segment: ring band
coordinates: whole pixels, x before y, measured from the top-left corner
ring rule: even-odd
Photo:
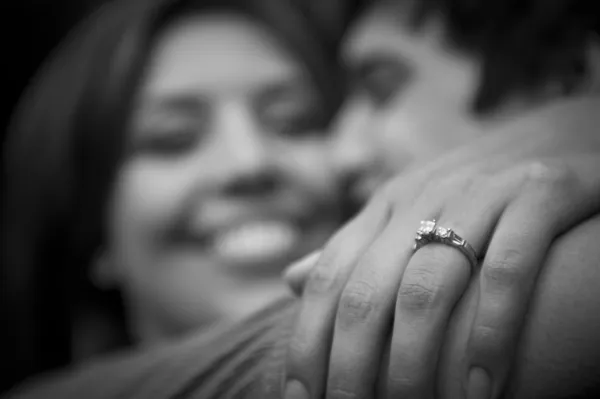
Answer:
[[[468,242],[453,231],[453,230],[438,226],[435,219],[431,221],[421,221],[420,227],[417,231],[413,248],[414,252],[415,251],[430,243],[439,243],[447,245],[460,251],[469,261],[472,271],[474,271],[478,264],[478,258],[477,253],[473,247]]]

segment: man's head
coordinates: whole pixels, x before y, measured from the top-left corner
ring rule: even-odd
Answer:
[[[567,0],[548,2],[523,1],[518,4],[504,0],[477,3],[454,0],[441,1],[381,0],[369,5],[351,28],[342,46],[342,56],[352,72],[353,84],[350,96],[338,119],[334,147],[339,167],[350,179],[359,198],[364,199],[382,179],[415,163],[424,162],[485,134],[490,134],[505,120],[557,98],[582,91],[594,66],[589,63],[588,52],[593,22],[585,11],[573,8]]]

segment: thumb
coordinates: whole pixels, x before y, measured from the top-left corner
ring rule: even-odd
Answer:
[[[296,296],[301,296],[305,285],[311,271],[316,264],[321,254],[321,251],[316,251],[309,254],[287,267],[282,275],[283,279]]]

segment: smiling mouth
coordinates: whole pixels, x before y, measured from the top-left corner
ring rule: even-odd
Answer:
[[[240,225],[222,230],[214,234],[208,245],[210,251],[214,257],[228,264],[255,263],[268,262],[272,260],[286,258],[290,256],[301,246],[302,234],[301,228],[290,221],[276,220],[248,221]]]
[[[229,269],[232,274],[253,278],[279,277],[283,269],[297,259],[322,245],[336,229],[339,224],[340,210],[330,206],[312,207],[306,211],[289,211],[276,204],[271,204],[252,207],[221,203],[218,207],[205,207],[194,213],[182,214],[167,232],[166,241],[167,251],[177,257],[182,256],[193,262],[195,258],[204,265],[211,264],[211,267]]]
[[[315,241],[322,241],[325,228],[319,223],[283,217],[276,217],[270,218],[264,215],[256,218],[246,218],[220,226],[216,225],[199,230],[191,229],[180,230],[173,238],[176,246],[188,253],[200,255],[209,259],[217,266],[228,268],[252,277],[279,275],[284,267],[310,250],[316,245]]]

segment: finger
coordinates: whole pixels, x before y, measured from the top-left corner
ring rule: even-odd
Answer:
[[[489,397],[498,397],[504,388],[527,310],[532,291],[550,246],[557,233],[563,229],[569,219],[577,220],[587,200],[600,194],[600,183],[593,179],[574,179],[568,171],[541,164],[536,164],[529,167],[527,180],[521,194],[506,210],[499,223],[482,266],[480,300],[468,342],[469,368],[466,384],[467,393],[478,390],[491,393]],[[477,381],[470,381],[470,375],[477,376]]]
[[[412,253],[414,226],[419,224],[413,213],[399,213],[394,215],[387,227],[359,260],[341,295],[335,322],[334,340],[332,344],[326,397],[330,399],[343,398],[373,398],[375,393],[378,371],[386,340],[389,335],[394,309],[395,296],[405,267]]]
[[[311,271],[303,293],[302,303],[288,349],[286,368],[287,373],[286,396],[298,391],[311,395],[304,397],[320,398],[325,390],[329,357],[329,352],[336,311],[340,294],[358,258],[366,249],[388,222],[389,208],[387,201],[381,200],[374,200],[360,213],[354,221],[344,227],[325,247],[316,265]]]
[[[412,245],[420,216],[432,215],[431,210],[439,209],[440,204],[446,201],[445,195],[440,195],[436,192],[446,193],[442,186],[433,183],[421,198],[408,212],[403,209],[396,210],[386,229],[359,261],[342,294],[336,321],[330,364],[327,392],[328,398],[345,397],[372,397],[376,383],[379,363],[383,354],[382,350],[389,331],[394,311],[394,305],[402,275],[413,251]],[[493,224],[494,217],[488,205],[472,216],[473,224],[482,224],[483,215],[493,220],[487,224]],[[473,214],[473,206],[468,208]],[[460,190],[459,195],[463,196],[464,192]],[[465,180],[460,176],[459,181]]]
[[[454,307],[461,297],[476,266],[459,248],[453,248],[447,244],[431,243],[417,250],[412,257],[405,271],[398,291],[388,375],[387,392],[389,397],[426,398],[433,397],[438,353],[445,337],[447,323]],[[505,206],[508,196],[502,197],[494,192],[497,186],[491,184],[466,189],[448,201],[436,227],[436,234],[448,234],[446,240],[453,240],[457,243],[465,239],[477,254],[483,249],[500,213]],[[460,232],[460,237],[455,231]]]
[[[398,293],[388,373],[387,397],[418,398],[433,398],[436,367],[438,355],[452,309],[466,288],[470,273],[470,266],[464,255],[452,248],[438,244],[432,243],[418,250],[412,258],[404,274]]]
[[[598,212],[600,208],[600,152],[585,154],[577,154],[576,156],[542,160],[525,166],[525,171],[529,185],[538,194],[539,200],[543,204],[550,207],[548,214],[553,222],[551,227],[555,235],[561,234]]]
[[[445,237],[446,244],[433,243],[418,249],[409,262],[399,287],[388,375],[387,392],[389,397],[433,397],[434,387],[439,350],[446,334],[446,327],[454,307],[464,292],[477,261],[477,254],[482,253],[492,230],[517,185],[508,185],[507,176],[501,175],[490,178],[483,176],[473,176],[461,182],[459,190],[445,201],[435,230],[438,235]],[[475,252],[474,259],[470,259],[464,252],[464,239]],[[452,248],[449,243],[456,246]]]
[[[517,233],[511,225],[517,216],[521,224],[533,215],[517,212],[509,212],[513,215],[506,215],[500,222],[482,266],[480,300],[468,343],[470,362],[467,378],[467,386],[468,398],[474,397],[476,391],[490,392],[489,398],[497,397],[507,377],[508,369],[518,337],[524,314],[528,306],[529,293],[532,289],[539,268],[549,247],[549,240],[546,234],[540,233],[546,226],[533,222],[521,227]]]
[[[307,255],[298,261],[289,266],[284,272],[282,276],[283,279],[288,286],[296,296],[301,296],[306,281],[312,269],[316,264],[321,254],[321,251],[316,251]]]

